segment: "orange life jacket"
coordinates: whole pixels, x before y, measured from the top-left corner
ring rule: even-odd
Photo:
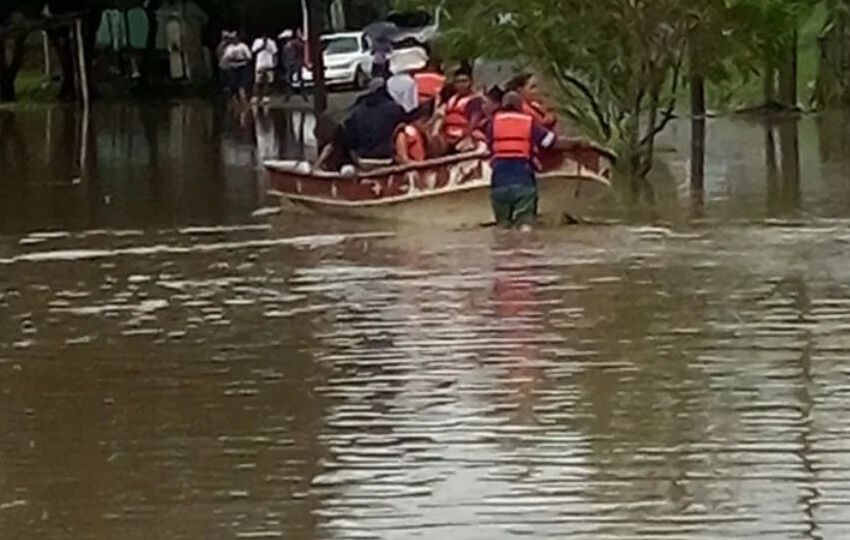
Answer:
[[[414,79],[416,83],[419,101],[421,103],[428,100],[435,99],[438,97],[445,83],[445,77],[439,73],[431,72],[422,72],[414,75]]]
[[[499,112],[494,116],[492,128],[492,158],[518,158],[531,159],[533,154],[533,132],[534,118],[529,114],[517,112]]]
[[[523,103],[523,111],[524,113],[532,116],[537,123],[546,128],[549,129],[553,128],[557,121],[551,118],[547,120],[547,112],[543,106],[543,105],[536,101],[531,101],[525,100]]]
[[[427,157],[426,142],[422,133],[415,127],[411,125],[401,125],[396,131],[394,140],[398,140],[399,137],[403,137],[407,152],[407,157],[412,161],[424,161]]]
[[[446,105],[445,116],[443,127],[443,131],[449,143],[455,143],[464,137],[469,130],[469,120],[467,114],[467,108],[470,102],[477,97],[475,94],[469,94],[465,96],[454,95],[448,101]]]

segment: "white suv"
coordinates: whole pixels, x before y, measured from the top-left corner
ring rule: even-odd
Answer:
[[[325,81],[328,86],[349,86],[360,89],[366,87],[371,77],[373,61],[370,38],[362,32],[348,32],[321,36],[324,53],[323,57],[325,66]],[[311,70],[305,67],[302,72],[305,83],[312,84],[313,80],[313,74]]]

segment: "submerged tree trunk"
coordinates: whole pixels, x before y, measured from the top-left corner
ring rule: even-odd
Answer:
[[[692,119],[691,130],[691,165],[690,188],[692,196],[701,198],[704,188],[706,127],[705,118],[698,118],[696,117]]]
[[[705,78],[701,75],[695,74],[691,76],[690,84],[691,106],[691,113],[694,118],[700,118],[706,115]]]
[[[700,57],[698,38],[690,39],[688,46],[690,79],[689,84],[690,91],[691,111],[692,117],[697,118],[705,117],[706,111],[705,82],[704,69]]]
[[[776,89],[777,71],[772,62],[768,62],[763,73],[763,81],[764,103],[765,107],[769,107],[777,102],[777,93]]]
[[[795,110],[799,108],[797,83],[798,75],[798,35],[795,30],[790,44],[780,64],[778,72],[779,86],[778,101],[782,108],[786,110]]]
[[[782,203],[786,210],[798,210],[801,196],[800,187],[801,165],[800,157],[798,119],[794,118],[789,118],[779,124],[779,141],[781,172],[782,194]]]

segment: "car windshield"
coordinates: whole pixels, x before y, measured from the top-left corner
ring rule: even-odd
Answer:
[[[360,52],[359,41],[356,37],[338,37],[336,38],[326,38],[322,40],[322,42],[325,54],[331,55],[336,54],[346,54]]]

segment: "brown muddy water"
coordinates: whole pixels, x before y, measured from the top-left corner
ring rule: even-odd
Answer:
[[[278,111],[264,119],[230,117],[205,104],[146,107],[105,106],[95,110],[85,130],[71,109],[0,114],[0,539],[327,539],[690,538],[841,539],[850,536],[850,173],[850,123],[841,114],[766,125],[721,119],[708,123],[703,196],[690,195],[689,125],[674,127],[659,172],[671,180],[651,221],[614,206],[598,210],[606,225],[540,230],[526,237],[487,230],[418,233],[304,216],[250,217],[267,199],[257,156],[298,154],[302,149],[292,136],[302,120]]]

